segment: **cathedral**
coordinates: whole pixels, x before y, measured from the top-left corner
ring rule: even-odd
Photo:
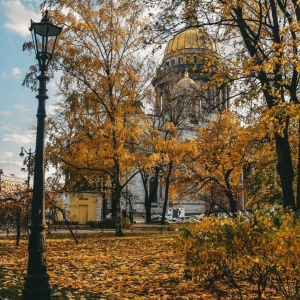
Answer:
[[[180,135],[178,138],[183,139],[193,138],[200,126],[204,126],[207,121],[213,119],[215,109],[223,109],[229,106],[229,87],[225,84],[217,86],[212,85],[212,79],[221,74],[223,66],[218,45],[204,29],[191,27],[174,36],[167,44],[164,53],[161,63],[152,82],[156,95],[156,99],[152,113],[148,115],[155,123],[158,118],[158,123],[171,122],[179,129]],[[144,194],[144,189],[139,173],[133,180],[128,188],[132,196],[132,206],[134,213],[140,215],[145,213]],[[205,206],[202,200],[197,201],[193,200],[188,200],[182,203],[173,203],[169,210],[183,210],[186,215],[199,214],[205,212]],[[164,186],[158,185],[157,194],[151,204],[151,208],[152,214],[161,214],[164,200]],[[151,190],[153,179],[150,177],[148,184],[148,189]],[[128,211],[128,206],[124,208]]]

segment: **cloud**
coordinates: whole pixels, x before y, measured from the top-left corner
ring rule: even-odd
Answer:
[[[14,174],[19,178],[25,178],[26,175],[22,172],[20,170],[23,165],[22,161],[10,160],[2,160],[0,161],[1,165],[1,169],[2,168],[5,175]]]
[[[13,133],[11,134],[4,134],[3,141],[6,142],[13,142],[17,144],[27,144],[33,142],[34,138],[33,136],[29,135],[25,135]]]
[[[29,109],[22,105],[14,104],[13,106],[17,109],[24,112],[28,112],[29,110]]]
[[[1,134],[4,132],[20,132],[24,129],[23,128],[22,124],[14,123],[1,120],[0,122],[0,126]],[[12,113],[8,114],[11,115],[11,114]]]
[[[6,152],[0,152],[0,159],[5,159],[11,157],[15,156],[14,155],[13,153],[9,151],[4,151]]]
[[[14,78],[20,78],[21,72],[21,70],[19,68],[15,67],[12,69],[12,71]]]
[[[37,21],[39,21],[41,17],[38,13],[36,13],[31,5],[26,8],[20,0],[5,0],[0,4],[7,19],[7,22],[4,23],[4,27],[21,35],[19,36],[26,37],[30,36],[30,32],[28,29],[30,25],[30,19]]]
[[[10,115],[10,111],[0,111],[0,116],[9,116]]]

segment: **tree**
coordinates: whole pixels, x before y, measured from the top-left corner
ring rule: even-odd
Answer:
[[[95,188],[101,182],[101,178],[105,176],[107,185],[111,190],[113,209],[117,221],[116,228],[116,235],[122,235],[120,205],[122,190],[138,170],[135,170],[134,163],[138,155],[136,151],[144,115],[142,108],[142,102],[147,96],[147,72],[152,70],[145,67],[146,58],[143,54],[143,42],[146,35],[143,31],[145,19],[139,1],[91,0],[72,1],[68,0],[56,0],[51,2],[54,8],[52,15],[56,23],[65,25],[57,47],[54,68],[62,71],[61,83],[60,102],[57,113],[49,122],[48,131],[50,142],[47,150],[51,163],[62,168],[69,178],[69,183],[78,176],[85,182],[84,187]],[[28,74],[24,83],[31,84],[32,74]]]
[[[30,217],[30,212],[31,194],[27,191],[21,191],[17,192],[11,193],[1,195],[0,204],[0,227],[4,228],[8,233],[11,229],[15,229],[17,233],[16,238],[16,246],[19,246],[20,239],[22,231],[26,231]]]
[[[162,11],[161,17],[156,23],[156,27],[165,37],[175,30],[180,30],[184,26],[207,26],[209,30],[226,48],[226,59],[228,63],[230,77],[240,84],[238,90],[241,96],[238,100],[245,106],[246,104],[253,105],[257,99],[264,99],[263,107],[267,107],[272,123],[275,124],[274,133],[277,157],[277,171],[280,177],[283,199],[283,207],[299,208],[300,198],[300,193],[297,194],[297,202],[295,199],[293,186],[295,175],[289,139],[290,133],[290,111],[299,110],[299,100],[298,96],[299,86],[299,55],[298,51],[300,11],[299,3],[293,0],[285,1],[279,0],[259,1],[203,1],[199,0],[187,1],[178,0],[160,4]],[[145,1],[153,5],[157,1]],[[299,150],[297,159],[299,171]],[[299,175],[297,183],[299,189]]]
[[[251,126],[247,127],[247,131],[249,136],[249,140],[247,150],[247,157],[244,169],[244,189],[246,193],[247,201],[247,206],[251,208],[258,208],[268,204],[280,203],[282,196],[282,191],[280,187],[280,179],[276,169],[276,163],[277,163],[275,142],[272,134],[273,130],[268,126],[269,122],[264,117],[270,118],[268,112]]]
[[[153,172],[153,165],[150,170],[148,170],[144,167],[142,167],[140,171],[140,175],[141,177],[145,195],[144,199],[146,216],[145,221],[147,223],[151,223],[151,216],[152,212],[151,211],[152,203],[156,202],[157,201],[157,197],[159,181],[159,175],[160,169],[158,166],[154,167],[154,175],[152,178]]]
[[[231,213],[235,214],[238,208],[239,196],[243,195],[242,179],[243,169],[247,152],[248,136],[245,129],[241,125],[237,117],[228,110],[226,111],[218,112],[216,120],[212,120],[205,126],[200,127],[197,137],[190,141],[189,149],[182,162],[182,168],[179,168],[176,177],[181,184],[176,185],[178,189],[185,191],[188,195],[192,194],[197,198],[201,197],[208,198],[209,202],[214,206],[216,205],[226,210],[228,205],[223,206],[223,197],[227,197]],[[214,196],[212,200],[211,191],[217,192],[218,197]],[[240,208],[244,209],[242,203]]]
[[[8,232],[12,229],[12,230],[16,230],[16,246],[19,246],[22,231],[25,232],[27,231],[28,224],[30,220],[32,195],[30,190],[21,190],[17,192],[12,192],[4,194],[2,193],[0,200],[0,226]],[[55,221],[57,217],[56,211],[58,210],[62,213],[64,213],[61,203],[53,193],[46,192],[46,210],[55,212],[51,216],[49,215],[48,220]]]

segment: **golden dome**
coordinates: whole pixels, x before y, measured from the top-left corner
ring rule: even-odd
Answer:
[[[188,71],[185,71],[184,76],[177,84],[177,86],[182,87],[186,87],[193,86],[195,85],[195,81],[190,78],[189,79],[189,75]]]
[[[177,34],[173,39],[169,41],[164,52],[164,57],[166,58],[170,56],[174,56],[174,53],[186,51],[191,50],[210,50],[219,54],[219,48],[216,42],[215,43],[210,35],[206,33],[204,29],[196,28],[197,27],[192,27],[182,32]]]

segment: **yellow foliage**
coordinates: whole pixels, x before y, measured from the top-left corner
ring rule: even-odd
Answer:
[[[52,299],[114,299],[118,300],[141,299],[153,299],[185,297],[196,299],[203,296],[208,300],[215,299],[202,287],[183,280],[184,263],[173,251],[177,233],[147,234],[132,234],[128,232],[125,237],[118,238],[108,233],[85,236],[79,236],[79,244],[75,244],[71,238],[58,235],[47,237],[47,266],[50,277],[50,285],[52,289]],[[26,272],[27,241],[22,240],[20,247],[15,247],[12,240],[6,239],[0,239],[0,290],[1,296],[11,299],[18,299],[19,295],[5,296],[8,290],[13,291],[15,287],[21,288],[24,282],[23,276]]]
[[[191,194],[190,186],[192,181],[195,191],[202,190],[202,195],[205,195],[205,189],[210,192],[210,186],[219,189],[220,197],[224,198],[223,193],[229,190],[234,194],[239,191],[241,187],[240,182],[240,178],[241,170],[245,161],[249,136],[246,134],[246,130],[241,126],[237,118],[229,111],[224,111],[217,114],[217,119],[212,121],[206,126],[201,127],[197,137],[186,145],[186,149],[183,164],[184,168],[181,168],[177,175],[177,179],[181,184],[176,184],[178,192],[187,189],[188,194]]]
[[[297,286],[300,280],[298,269],[299,261],[300,241],[299,229],[300,223],[298,214],[290,212],[284,212],[278,207],[271,207],[246,215],[241,215],[234,219],[225,219],[213,217],[206,218],[200,223],[193,224],[184,229],[178,244],[179,253],[184,255],[187,265],[187,272],[194,280],[206,282],[214,281],[235,286],[240,295],[247,297],[241,288],[247,284],[253,285],[259,298],[261,293],[270,293],[274,289],[276,295],[286,298],[297,299]],[[230,283],[226,280],[230,277]]]
[[[138,54],[146,34],[143,30],[146,16],[138,3],[127,0],[121,1],[97,1],[81,0],[77,1],[57,0],[52,3],[56,23],[65,23],[56,52],[60,66],[63,71],[61,92],[62,96],[56,116],[49,120],[48,132],[50,136],[51,144],[47,150],[49,160],[54,164],[62,168],[68,173],[73,173],[73,181],[77,175],[84,177],[93,187],[100,182],[102,174],[110,174],[112,182],[122,185],[127,175],[137,171],[135,167],[146,157],[142,154],[138,157],[138,150],[144,139],[143,132],[146,116],[141,107],[144,100],[149,97],[150,89],[144,86],[145,77],[149,79],[151,70],[145,69],[145,59],[140,58]]]

